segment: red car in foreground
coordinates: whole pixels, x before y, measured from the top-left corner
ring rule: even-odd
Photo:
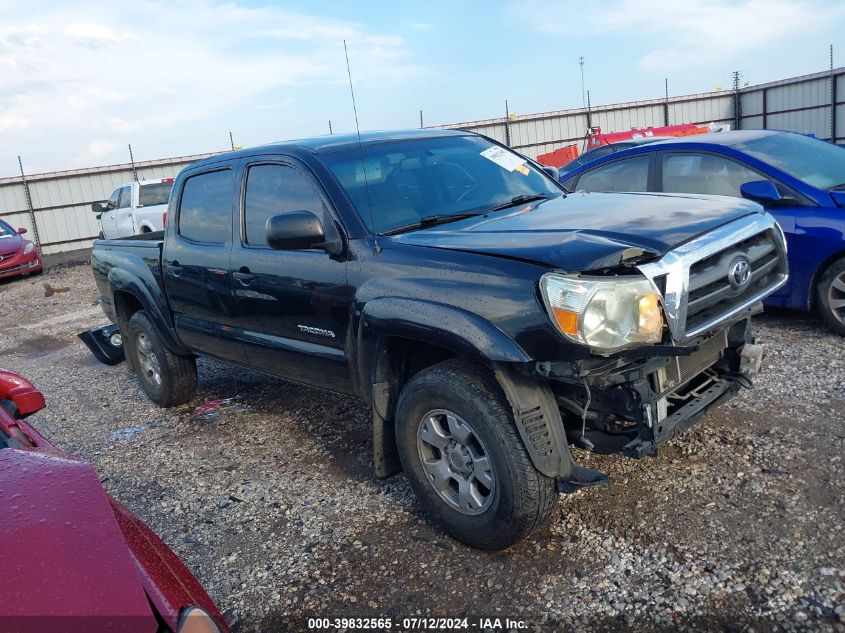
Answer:
[[[24,228],[14,229],[4,221],[0,220],[0,279],[26,274],[38,273],[42,271],[42,262],[40,254],[34,243],[20,236],[28,231]]]
[[[228,633],[228,627],[210,597],[179,558],[147,525],[104,491],[93,466],[54,447],[22,418],[45,407],[44,397],[31,383],[11,372],[0,370],[0,533],[4,542],[0,550],[0,630],[4,633],[168,633]]]

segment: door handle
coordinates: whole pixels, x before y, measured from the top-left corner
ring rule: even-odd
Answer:
[[[249,268],[243,265],[237,272],[232,273],[232,276],[240,282],[243,286],[248,286],[251,281],[254,277]]]
[[[174,262],[173,264],[164,266],[167,274],[175,278],[179,278],[181,275],[184,268],[177,263],[179,262]]]

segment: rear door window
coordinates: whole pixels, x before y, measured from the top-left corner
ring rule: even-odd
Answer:
[[[164,182],[160,183],[153,183],[140,185],[139,192],[139,207],[147,206],[162,205],[167,203],[173,184],[172,182]]]
[[[186,179],[182,192],[178,218],[178,232],[182,237],[195,242],[214,244],[223,244],[228,242],[231,236],[232,206],[234,191],[234,184],[231,170],[226,169],[194,175]]]
[[[663,192],[720,195],[741,197],[740,187],[743,183],[765,179],[763,176],[739,163],[718,155],[702,153],[667,152],[663,155],[662,174],[662,188]]]
[[[576,191],[595,192],[643,192],[648,191],[648,183],[650,155],[641,155],[604,164],[581,175],[575,186]]]

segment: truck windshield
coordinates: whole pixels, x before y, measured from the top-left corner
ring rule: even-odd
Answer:
[[[845,148],[837,145],[799,134],[786,132],[766,136],[742,143],[736,144],[734,148],[761,160],[810,185],[820,189],[838,188],[845,185]]]
[[[139,194],[139,207],[146,206],[160,205],[167,204],[173,184],[172,182],[163,182],[159,183],[145,184],[140,185]]]
[[[374,145],[363,145],[363,161],[359,147],[326,154],[324,159],[366,225],[375,233],[388,233],[401,227],[423,226],[429,218],[437,218],[440,224],[451,215],[466,217],[474,212],[482,213],[498,206],[508,206],[512,200],[530,196],[549,198],[562,195],[562,189],[523,157],[477,136],[453,136],[427,139],[418,139]]]

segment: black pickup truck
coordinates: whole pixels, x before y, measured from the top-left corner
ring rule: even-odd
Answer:
[[[174,181],[165,232],[94,242],[92,264],[105,312],[121,331],[127,361],[149,398],[164,407],[187,402],[197,387],[195,355],[208,356],[363,400],[373,409],[373,467],[380,478],[404,470],[427,513],[454,537],[479,548],[506,548],[547,519],[560,492],[608,481],[605,475],[574,464],[568,444],[641,457],[689,426],[707,409],[749,384],[763,356],[750,335],[749,320],[763,298],[787,281],[784,237],[774,220],[753,202],[730,198],[643,194],[568,194],[535,163],[484,137],[460,131],[415,131],[315,138],[224,154],[189,165]]]

